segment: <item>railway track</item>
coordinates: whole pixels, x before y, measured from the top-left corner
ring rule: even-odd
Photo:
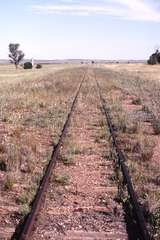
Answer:
[[[92,70],[90,70],[82,87],[78,101],[69,129],[66,139],[61,150],[62,161],[61,159],[57,162],[55,172],[59,179],[65,176],[69,176],[69,184],[65,185],[62,185],[54,181],[51,184],[48,190],[45,203],[45,207],[41,212],[38,220],[36,224],[32,240],[40,239],[72,240],[115,239],[126,240],[127,236],[122,206],[114,200],[118,190],[116,183],[111,180],[113,173],[112,161],[106,160],[110,153],[109,143],[108,142],[103,134],[101,123],[103,117],[99,108],[99,101],[92,75]],[[69,157],[71,152],[73,162],[68,165],[64,165],[63,160]]]
[[[86,72],[85,72],[74,99],[69,113],[65,122],[63,128],[61,135],[57,144],[54,148],[52,154],[51,159],[47,167],[44,175],[42,179],[38,190],[35,198],[32,205],[31,211],[25,220],[25,222],[19,230],[19,226],[17,231],[13,234],[12,239],[16,239],[23,240],[29,239],[30,236],[32,231],[38,214],[42,205],[49,183],[53,171],[56,165],[57,160],[59,152],[65,138],[71,119],[81,88],[84,81],[85,80]]]
[[[110,114],[110,110],[107,106],[106,102],[103,97],[102,94],[101,88],[96,78],[96,74],[95,73],[95,78],[98,90],[102,108],[102,113],[105,115],[106,119],[107,125],[109,129],[112,140],[112,143],[116,153],[117,159],[117,164],[122,172],[124,184],[127,186],[128,193],[130,198],[130,202],[133,208],[133,211],[135,215],[136,219],[136,223],[138,227],[139,233],[139,238],[143,240],[147,240],[151,239],[147,229],[144,217],[143,212],[140,206],[134,190],[130,175],[129,174],[128,168],[126,164],[125,165],[126,159],[123,153],[119,147],[118,144],[112,122]]]
[[[124,181],[127,187],[136,218],[137,224],[139,229],[140,237],[136,239],[146,240],[150,239],[145,223],[142,211],[138,203],[127,168],[125,164],[125,158],[118,145],[111,121],[110,114],[102,95],[100,86],[93,71],[89,70],[87,75],[86,71],[78,89],[58,142],[53,151],[52,156],[40,185],[31,210],[24,223],[15,233],[12,238],[17,240],[40,239],[73,240],[114,239],[124,240],[128,238],[122,205],[113,200],[117,194],[118,190],[117,184],[110,180],[114,171],[112,161],[106,161],[105,155],[109,156],[110,151],[109,142],[99,136],[101,129],[99,122],[106,117],[107,124],[117,156],[117,164],[121,170],[123,175]],[[74,165],[63,166],[57,161],[61,149],[61,154],[67,154],[67,151],[72,148],[74,144],[71,139],[78,144],[79,150],[74,150]],[[56,166],[56,173],[63,174],[68,174],[72,177],[69,186],[60,186],[49,182]],[[99,107],[99,98],[103,110],[103,118]],[[96,84],[92,81],[95,77]],[[42,204],[45,205],[42,209]]]

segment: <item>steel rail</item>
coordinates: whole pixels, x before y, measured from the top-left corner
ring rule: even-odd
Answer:
[[[151,238],[147,229],[143,213],[138,201],[136,194],[134,190],[130,175],[129,174],[128,168],[126,164],[125,165],[126,159],[123,153],[119,147],[117,141],[111,118],[110,113],[110,109],[106,107],[106,102],[103,97],[101,91],[102,93],[101,88],[97,80],[96,76],[95,74],[95,78],[97,86],[100,99],[102,108],[102,112],[103,112],[106,118],[107,123],[110,133],[112,139],[112,143],[115,150],[118,162],[118,164],[122,172],[123,176],[124,182],[127,186],[128,193],[130,197],[130,198],[134,211],[136,217],[137,225],[139,228],[139,229],[141,240],[150,240]]]
[[[60,136],[59,140],[57,144],[54,148],[52,154],[51,159],[48,165],[39,187],[35,198],[32,206],[30,214],[29,214],[25,223],[20,233],[16,239],[19,240],[28,240],[32,232],[36,219],[37,216],[40,210],[46,192],[48,188],[50,178],[54,169],[55,168],[59,152],[62,145],[68,129],[73,112],[81,89],[86,76],[86,70],[83,77],[83,78],[79,86],[72,104],[70,111],[64,124],[63,129]]]

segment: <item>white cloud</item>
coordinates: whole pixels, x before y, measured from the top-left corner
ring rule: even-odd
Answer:
[[[126,15],[124,15],[124,18],[135,20],[142,20],[151,21],[155,21],[159,22],[160,20],[160,14],[158,10],[156,10],[156,5],[152,4],[154,3],[150,1],[150,5],[147,1],[143,0],[133,0],[135,1],[127,0],[112,0],[117,3],[118,3],[126,8],[126,12],[125,10]]]
[[[85,13],[89,15],[90,14],[108,14],[119,15],[120,11],[119,10],[107,7],[95,5],[92,6],[88,5],[52,5],[44,6],[39,5],[31,7],[38,12],[51,13],[69,13],[67,14],[74,13]]]
[[[160,22],[160,13],[156,8],[157,5],[152,1],[140,0],[133,0],[135,1],[127,0],[107,0],[103,1],[95,2],[91,4],[86,4],[81,1],[81,4],[75,1],[69,0],[64,0],[60,2],[62,3],[61,4],[39,5],[35,5],[31,6],[31,7],[33,11],[38,13],[53,14],[62,14],[87,15],[85,16],[92,15],[108,15],[122,18],[127,20],[148,21]]]

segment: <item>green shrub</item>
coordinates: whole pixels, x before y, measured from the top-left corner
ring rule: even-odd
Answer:
[[[37,64],[36,67],[36,69],[41,69],[42,67],[42,65],[41,64]]]
[[[31,62],[25,62],[24,65],[24,69],[32,69],[32,67],[33,67]]]

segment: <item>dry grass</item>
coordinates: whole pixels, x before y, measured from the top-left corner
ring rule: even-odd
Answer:
[[[2,182],[1,195],[7,194],[8,204],[13,202],[13,195],[16,196],[14,200],[21,206],[20,213],[23,217],[29,212],[29,205],[35,195],[37,187],[43,174],[47,164],[50,159],[51,152],[59,137],[64,122],[71,105],[75,92],[84,72],[84,68],[79,68],[68,65],[47,65],[38,70],[20,70],[16,71],[13,66],[0,66],[0,168],[4,175]],[[160,220],[159,213],[160,204],[159,177],[159,168],[151,162],[154,148],[154,138],[158,136],[151,136],[141,130],[144,123],[142,119],[136,120],[131,117],[139,112],[132,114],[124,108],[124,102],[129,95],[133,96],[131,104],[135,107],[141,107],[141,112],[149,113],[150,110],[154,112],[157,119],[160,115],[160,106],[159,102],[160,90],[159,66],[136,65],[132,64],[128,65],[121,65],[109,65],[96,69],[98,80],[102,88],[103,94],[106,100],[110,103],[112,114],[112,119],[118,140],[121,147],[127,156],[130,173],[138,196],[148,216],[148,220],[152,225],[154,235],[159,234],[158,230]],[[77,154],[83,154],[84,149],[79,145],[75,145],[74,140],[68,137],[64,144],[66,148],[61,159],[61,164],[70,165],[74,164],[73,157]],[[95,85],[94,81],[90,81],[91,86],[85,85],[83,86],[81,97],[95,107],[95,97],[92,93],[88,99],[87,94],[94,92]],[[71,177],[65,174],[54,176],[54,181],[62,185],[68,185]],[[106,138],[106,129],[103,122],[99,122],[100,129],[100,136],[96,136],[95,141],[98,142]],[[159,133],[159,122],[152,122],[155,127],[155,133]],[[92,70],[88,71],[88,77],[94,78]],[[106,156],[107,160],[112,160],[111,156]],[[113,174],[112,181],[117,180]],[[74,131],[74,121],[71,132]]]
[[[69,182],[70,178],[68,174],[63,174],[65,175],[55,175],[53,176],[53,180],[57,183],[64,186],[69,185]]]
[[[139,98],[144,104],[148,106],[151,111],[155,114],[156,118],[160,118],[160,106],[159,102],[160,92],[160,83],[159,66],[150,66],[146,64],[113,64],[109,65],[105,65],[105,69],[107,70],[107,74],[110,79],[111,76],[112,80],[117,84],[115,85],[125,90],[126,90],[132,94],[133,94]]]
[[[42,69],[24,70],[20,69],[16,71],[12,66],[0,66],[0,130],[1,134],[0,139],[0,167],[4,174],[3,187],[0,194],[3,196],[3,192],[7,190],[8,198],[8,204],[13,202],[12,194],[16,190],[17,204],[21,204],[21,214],[24,216],[28,211],[29,205],[33,198],[46,166],[50,158],[53,147],[60,135],[64,122],[69,111],[76,91],[84,73],[84,69],[71,66],[72,65],[45,65]],[[10,177],[14,172],[14,182]],[[29,198],[25,198],[27,194]]]
[[[157,184],[157,180],[159,176],[159,168],[156,163],[153,162],[152,159],[157,138],[155,135],[151,135],[148,130],[144,131],[145,125],[143,118],[144,112],[147,116],[152,111],[157,119],[160,117],[160,105],[159,101],[160,93],[160,87],[159,66],[155,66],[151,67],[143,64],[137,65],[133,64],[127,65],[120,64],[118,65],[107,65],[100,69],[96,69],[98,79],[102,88],[103,94],[106,100],[110,105],[112,118],[118,141],[127,158],[127,162],[134,186],[135,190],[144,209],[147,219],[150,224],[150,230],[156,239],[159,239],[160,235],[159,228],[160,230],[160,216],[159,212],[160,206],[160,189]],[[150,125],[153,129],[155,134],[159,134],[159,121],[151,118]],[[131,107],[129,106],[125,107],[128,101],[129,98]],[[137,108],[139,110],[133,110]],[[159,165],[160,167],[160,160]]]

